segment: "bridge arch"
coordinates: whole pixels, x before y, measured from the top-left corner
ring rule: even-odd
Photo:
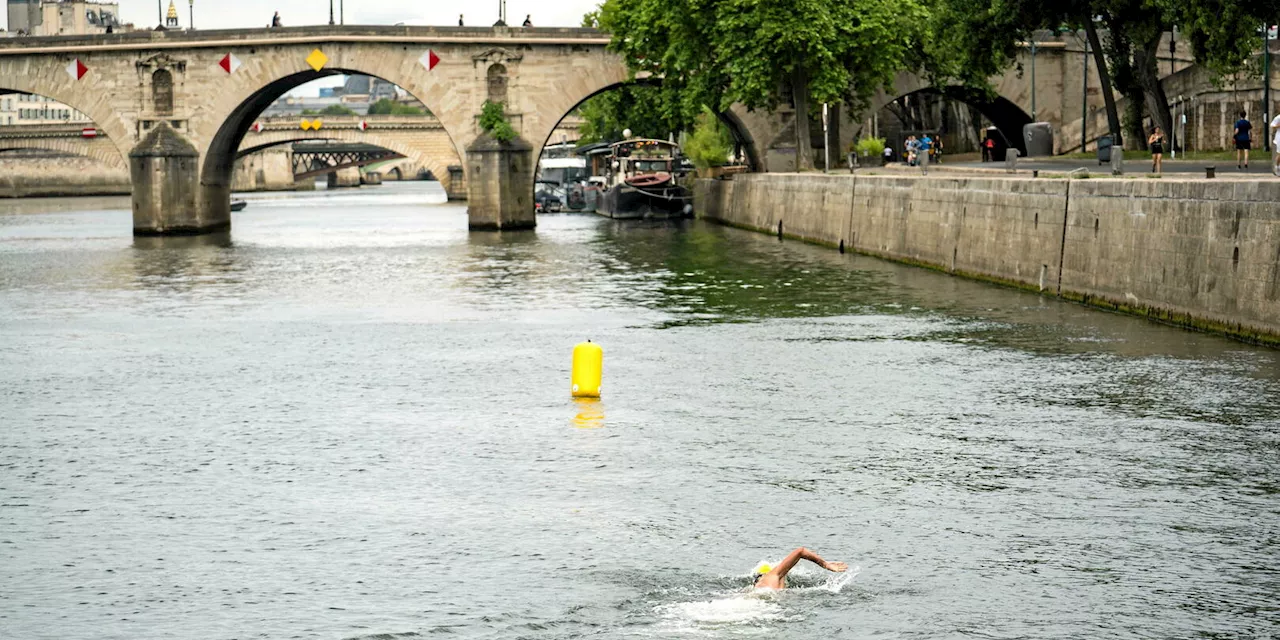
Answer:
[[[396,85],[426,105],[434,113],[457,156],[462,158],[465,139],[458,134],[466,130],[462,123],[471,116],[446,99],[449,90],[443,80],[432,83],[423,79],[425,69],[415,61],[384,55],[362,55],[339,45],[319,47],[333,64],[317,70],[309,67],[304,55],[259,57],[254,59],[260,68],[251,73],[253,77],[266,79],[262,82],[240,83],[240,91],[230,91],[218,98],[213,111],[228,114],[207,135],[200,174],[203,209],[216,217],[229,211],[232,176],[242,143],[254,122],[269,105],[294,88],[321,78],[337,75],[364,75],[381,79]],[[429,157],[396,141],[375,142],[368,134],[353,128],[349,130],[322,130],[310,138],[296,137],[292,139],[335,139],[374,144],[418,159],[449,189],[449,162]],[[452,108],[452,112],[440,109],[441,103]],[[325,116],[315,116],[324,122]]]
[[[95,100],[59,86],[43,86],[36,91],[31,79],[12,76],[5,67],[4,61],[0,59],[0,100],[17,98],[18,93],[50,99],[77,111],[90,119],[91,123],[73,123],[79,128],[92,127],[100,133],[91,145],[83,143],[81,137],[43,137],[31,140],[0,139],[0,147],[7,149],[43,149],[89,157],[115,167],[127,167],[132,137],[112,108],[105,100]]]
[[[761,170],[763,163],[754,136],[743,118],[743,114],[738,112],[740,108],[736,106],[732,110],[718,114],[719,119],[728,129],[736,145],[741,147],[748,160],[749,165],[753,171]],[[543,138],[534,140],[541,145],[535,162],[539,159],[561,122],[584,103],[597,96],[628,86],[660,86],[663,80],[659,77],[645,77],[643,78],[630,78],[599,87],[581,99],[564,112],[562,116],[554,122]]]
[[[1005,138],[1010,147],[1019,149],[1025,157],[1026,147],[1023,137],[1023,126],[1032,122],[1031,116],[1020,103],[1006,96],[1021,82],[1017,77],[1000,78],[992,92],[960,85],[936,86],[917,74],[903,72],[895,78],[892,93],[881,91],[872,100],[866,112],[867,115],[877,113],[889,105],[907,97],[925,94],[938,95],[973,107],[996,127]],[[896,143],[899,148],[902,141],[890,141],[891,145]]]
[[[88,158],[117,169],[127,171],[128,167],[115,145],[108,140],[101,138],[86,142],[80,138],[63,136],[55,137],[36,137],[8,138],[4,136],[4,132],[0,129],[0,153],[17,150],[41,150]]]
[[[303,131],[299,129],[286,131],[266,131],[246,136],[237,152],[237,159],[266,149],[296,142],[315,141],[336,141],[369,144],[398,153],[408,159],[414,164],[429,171],[439,180],[442,175],[448,181],[448,166],[462,164],[451,147],[449,157],[441,157],[400,139],[380,134],[376,127],[361,132],[356,121],[331,128],[327,124],[318,131]]]

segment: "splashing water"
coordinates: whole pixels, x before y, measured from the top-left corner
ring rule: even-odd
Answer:
[[[758,589],[721,593],[722,597],[707,600],[673,603],[659,606],[654,609],[663,619],[662,630],[667,632],[696,634],[712,631],[735,630],[745,632],[763,628],[768,623],[799,619],[804,616],[787,610],[783,605],[788,597],[794,594],[838,593],[858,575],[861,567],[852,567],[844,573],[824,575],[819,581],[817,575],[798,575],[800,584],[784,590]]]

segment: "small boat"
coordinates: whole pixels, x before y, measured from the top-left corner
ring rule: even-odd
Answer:
[[[231,200],[230,210],[233,212],[243,211],[247,206],[247,202],[243,200]]]
[[[611,145],[605,175],[605,187],[597,207],[597,212],[615,219],[663,219],[687,217],[691,211],[691,192],[677,181],[677,173],[680,169],[678,145],[667,141],[650,139],[629,139]]]

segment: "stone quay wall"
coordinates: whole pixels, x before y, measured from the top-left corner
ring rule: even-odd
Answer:
[[[16,156],[11,158],[0,159],[0,198],[118,195],[129,195],[131,191],[130,174],[126,167],[108,166],[91,158],[79,156],[45,157]]]
[[[1280,346],[1280,181],[1182,180],[1069,180],[974,177],[912,177],[803,174],[747,174],[728,180],[699,180],[695,188],[695,207],[701,217],[727,224],[1026,289],[1256,343]]]

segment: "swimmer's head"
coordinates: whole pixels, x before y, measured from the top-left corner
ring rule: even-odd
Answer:
[[[766,575],[772,570],[772,566],[769,563],[761,562],[754,570],[752,575],[753,583],[758,583],[761,578]]]

